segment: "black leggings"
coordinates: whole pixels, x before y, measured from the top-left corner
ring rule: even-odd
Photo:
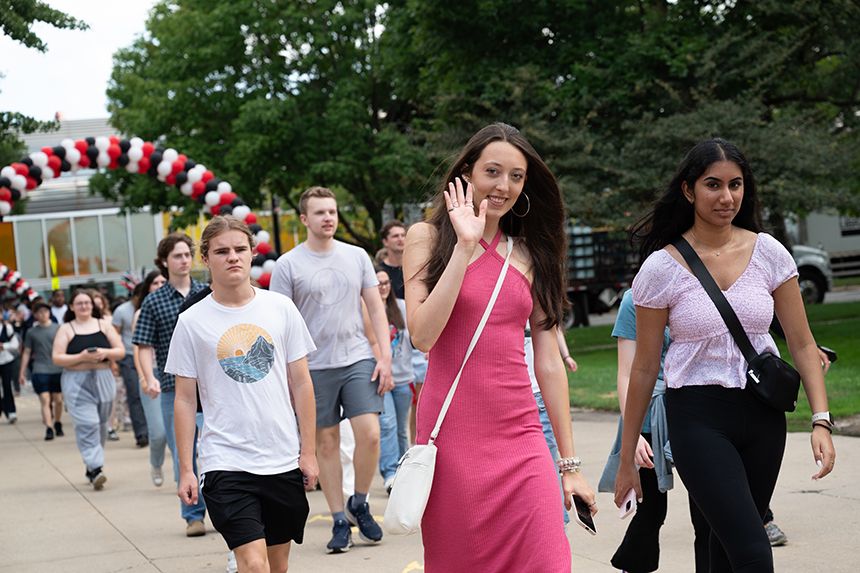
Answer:
[[[665,393],[670,442],[676,468],[688,491],[712,529],[709,542],[710,573],[773,573],[773,562],[771,549],[762,521],[774,490],[784,452],[786,433],[785,414],[765,406],[748,391],[711,385],[670,389]]]

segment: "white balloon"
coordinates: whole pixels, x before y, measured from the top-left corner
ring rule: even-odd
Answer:
[[[202,175],[207,169],[205,165],[201,164],[196,164],[198,165],[195,165],[194,169],[200,172],[201,174]]]
[[[5,166],[7,167],[3,167],[0,171],[0,176],[5,177],[11,180],[17,173],[13,167],[9,166]]]
[[[197,182],[201,180],[203,172],[195,170],[196,168],[191,169],[193,170],[188,171],[188,182],[192,183],[192,184]]]
[[[137,148],[141,147],[144,143],[143,139],[135,136],[130,139],[129,142],[131,148]]]
[[[172,148],[167,148],[163,153],[162,157],[163,161],[167,161],[171,164],[178,159],[178,152]]]
[[[26,188],[27,182],[25,176],[17,174],[10,178],[11,186],[16,189],[23,192]]]
[[[159,174],[155,177],[161,182],[166,182],[166,176]]]
[[[252,265],[250,271],[250,278],[254,280],[258,280],[264,273],[263,266],[258,266]]]
[[[260,230],[255,237],[255,239],[257,244],[264,243],[269,243],[270,239],[270,234],[264,230]]]
[[[95,137],[95,146],[98,150],[103,152],[107,150],[110,145],[110,141],[108,137],[103,136]]]
[[[66,153],[66,160],[73,166],[79,163],[81,158],[81,155],[80,151],[73,147],[68,149]]]
[[[56,176],[52,168],[48,166],[44,166],[43,168],[42,166],[42,179],[45,180],[52,179]]]
[[[69,138],[66,138],[61,141],[60,145],[68,150],[69,149],[73,149],[75,144],[74,140]]]
[[[180,186],[180,190],[183,195],[187,196],[191,196],[193,192],[193,188],[191,183],[186,182]]]
[[[217,189],[217,190],[220,194],[232,192],[232,187],[230,183],[225,181],[223,181],[218,184]]]
[[[233,216],[243,221],[247,215],[252,211],[248,206],[243,205],[234,208],[232,212]]]
[[[128,161],[130,162],[125,166],[125,169],[130,173],[137,173],[139,169],[139,167],[138,163],[132,161]]]
[[[161,176],[165,177],[169,175],[172,171],[172,166],[171,162],[166,160],[162,160],[157,167],[157,173]]]
[[[10,203],[6,201],[0,201],[0,215],[4,215],[2,216],[8,215],[11,211],[11,207],[12,207]]]
[[[214,191],[210,191],[205,194],[204,200],[206,205],[213,206],[220,204],[220,195]]]
[[[203,213],[208,215],[211,214],[211,210],[209,205],[203,205],[202,209],[201,210]]]
[[[20,199],[26,199],[28,195],[29,192],[25,189],[24,189],[20,191]]]
[[[276,265],[276,261],[271,259],[267,259],[262,266],[262,268],[265,273],[269,273],[271,274],[274,270]]]
[[[141,147],[130,147],[127,153],[127,155],[130,161],[138,162],[143,156],[143,152]]]
[[[31,153],[29,157],[32,159],[34,165],[41,167],[47,166],[48,160],[48,156],[43,152],[39,151]]]
[[[106,152],[102,151],[97,157],[97,165],[100,167],[106,167],[110,164],[111,160],[109,156]]]

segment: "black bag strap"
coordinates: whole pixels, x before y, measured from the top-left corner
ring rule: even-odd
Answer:
[[[719,287],[697,254],[683,236],[672,244],[682,255],[693,273],[697,278],[721,315],[735,342],[749,364],[758,354],[751,343],[735,312]]]

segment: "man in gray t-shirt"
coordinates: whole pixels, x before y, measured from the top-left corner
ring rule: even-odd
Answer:
[[[132,322],[135,310],[133,301],[129,300],[121,304],[116,308],[112,317],[112,324],[119,333],[126,351],[125,357],[119,363],[120,372],[126,391],[128,405],[137,447],[146,447],[149,443],[148,428],[140,396],[140,387],[138,375],[134,365],[132,340],[133,336]]]
[[[314,388],[317,416],[317,453],[320,470],[320,482],[334,520],[333,535],[327,547],[329,553],[346,552],[352,544],[348,520],[358,526],[362,540],[375,543],[382,539],[382,530],[372,517],[366,500],[379,458],[379,415],[383,410],[382,394],[392,388],[390,344],[378,344],[379,356],[376,362],[364,328],[362,316],[362,300],[366,306],[376,340],[388,342],[388,323],[377,287],[378,283],[369,256],[363,250],[334,239],[338,223],[336,198],[329,189],[313,187],[304,192],[300,200],[300,217],[308,232],[307,240],[279,258],[271,278],[270,289],[290,297],[299,309],[318,348],[307,357]],[[339,424],[342,418],[349,418],[355,437],[354,467],[355,473],[354,495],[345,504],[343,498]]]
[[[41,302],[33,305],[34,325],[26,333],[19,374],[20,385],[25,385],[26,373],[31,356],[33,360],[32,385],[40,400],[42,419],[46,427],[45,440],[51,440],[56,436],[64,436],[61,420],[63,409],[63,401],[60,382],[62,369],[54,364],[52,359],[53,345],[59,325],[51,321],[51,307]]]

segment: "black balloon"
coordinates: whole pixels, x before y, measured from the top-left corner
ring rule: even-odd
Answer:
[[[61,162],[61,171],[66,172],[71,170],[71,166],[70,162],[64,159]]]
[[[11,188],[11,181],[6,177],[4,177],[0,176],[0,187],[4,187]]]
[[[271,260],[277,260],[279,255],[274,251],[273,250],[268,252],[264,255],[266,259]]]
[[[29,169],[29,176],[35,179],[41,178],[42,174],[42,169],[38,166],[33,165]]]
[[[127,164],[128,166],[129,160],[128,155],[123,153],[118,157],[117,161],[118,165],[125,167]]]
[[[183,171],[181,171],[175,175],[176,185],[180,186],[186,183],[188,179],[188,177],[187,172]]]
[[[216,178],[213,178],[206,182],[205,187],[206,191],[208,192],[212,191],[216,191],[221,179]]]
[[[86,154],[89,159],[91,163],[90,168],[97,168],[96,161],[99,154],[99,150],[94,145],[90,145],[87,149]]]
[[[187,172],[197,165],[195,161],[191,159],[187,159],[184,165],[183,170]]]
[[[259,231],[263,230],[262,229],[261,225],[254,223],[256,224],[253,224],[249,225],[249,230],[253,233],[251,234],[256,235]]]
[[[19,162],[21,163],[28,166],[28,167],[33,166],[33,161],[30,157],[26,157]]]
[[[91,137],[93,136],[89,137],[86,137],[85,140],[88,144],[90,146],[94,146],[95,144],[95,137]]]
[[[232,206],[228,205],[223,205],[225,206],[221,206],[219,213],[222,215],[231,215],[233,210]]]
[[[202,193],[198,195],[196,199],[198,203],[203,204],[205,204],[205,193]]]
[[[33,177],[33,178],[36,183],[36,187],[42,185],[43,181],[41,177]]]
[[[66,148],[62,146],[56,146],[52,148],[53,153],[62,160],[63,159],[65,159],[66,153]]]
[[[255,266],[262,266],[267,258],[263,255],[261,254],[257,254],[252,260],[252,265]]]
[[[130,148],[130,142],[125,139],[121,139],[119,145],[122,152],[123,153],[127,153],[127,152]]]
[[[163,151],[156,150],[150,155],[151,167],[158,169],[157,168],[158,164],[162,161],[163,155]]]
[[[244,205],[244,203],[241,198],[236,197],[231,203],[231,206],[235,208],[236,207]]]
[[[20,200],[21,196],[21,194],[20,190],[12,188],[13,189],[10,189],[12,201],[16,201]]]

